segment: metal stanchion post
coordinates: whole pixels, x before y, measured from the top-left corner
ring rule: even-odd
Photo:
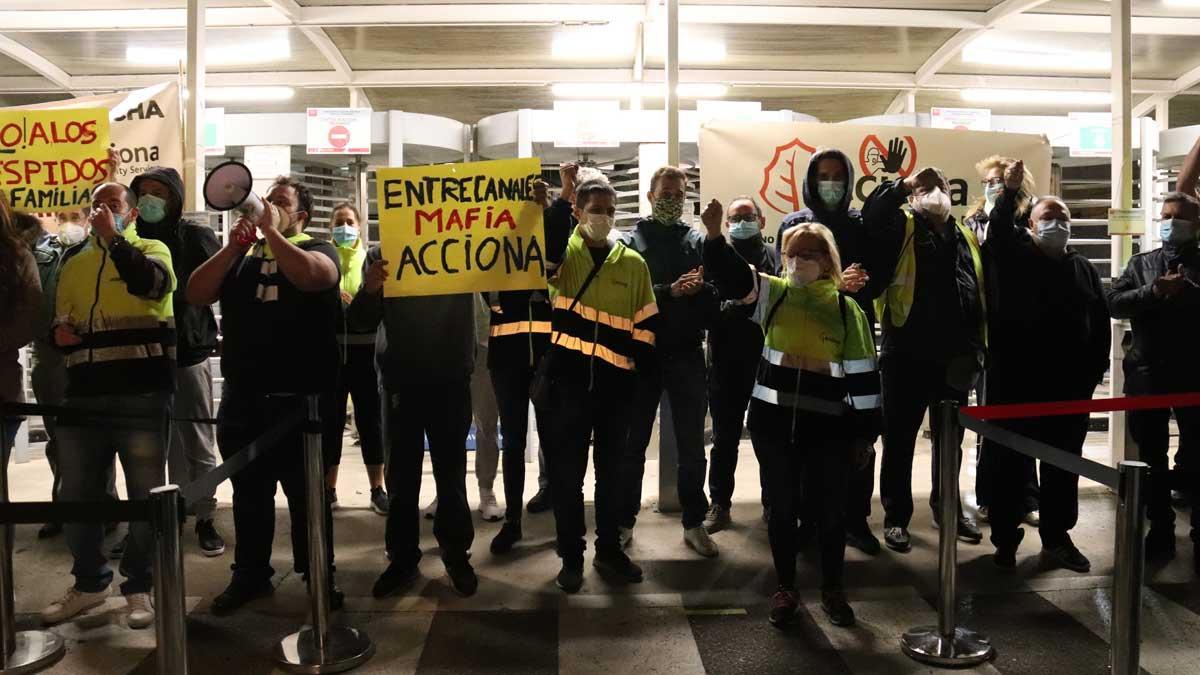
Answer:
[[[376,648],[365,632],[350,627],[329,624],[329,574],[325,517],[325,487],[318,395],[307,396],[308,413],[304,433],[304,459],[307,513],[309,594],[312,605],[312,624],[284,638],[276,647],[276,660],[285,670],[301,673],[338,673],[355,668],[370,659]]]
[[[1149,468],[1144,462],[1124,461],[1119,464],[1120,479],[1118,499],[1116,549],[1115,553],[1110,647],[1111,671],[1113,675],[1135,675],[1139,673],[1141,626],[1142,589],[1144,572],[1143,539],[1143,488]]]
[[[54,633],[46,631],[16,631],[12,554],[13,548],[13,525],[5,522],[0,527],[0,625],[0,675],[13,675],[36,672],[56,663],[65,653],[65,645],[62,639]],[[9,423],[0,414],[0,498],[0,502],[8,503],[8,463],[11,450],[8,438]]]
[[[975,631],[956,625],[956,602],[957,528],[959,504],[959,471],[958,404],[952,400],[939,403],[940,425],[936,431],[939,435],[939,464],[940,496],[938,625],[913,628],[901,637],[901,646],[905,654],[917,661],[935,666],[960,667],[982,663],[993,657],[994,651],[988,639]]]
[[[181,540],[182,506],[179,486],[168,484],[151,490],[152,517],[156,546],[154,565],[154,581],[158,672],[163,675],[188,675],[184,570]]]

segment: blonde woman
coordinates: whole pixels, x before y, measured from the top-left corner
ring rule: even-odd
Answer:
[[[981,178],[983,195],[977,201],[964,218],[964,222],[975,234],[981,245],[986,239],[990,215],[999,197],[1004,191],[1004,172],[1016,163],[1016,159],[997,155],[993,155],[982,160],[976,164],[976,169]],[[1029,215],[1034,195],[1035,184],[1032,176],[1027,170],[1016,195],[1015,211],[1018,225],[1027,228]]]

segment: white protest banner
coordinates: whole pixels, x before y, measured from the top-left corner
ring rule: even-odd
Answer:
[[[1044,136],[1022,134],[865,125],[777,122],[713,121],[702,125],[699,136],[702,204],[716,198],[725,203],[737,195],[752,195],[759,201],[768,222],[767,236],[771,242],[782,217],[805,207],[803,188],[810,157],[820,148],[836,148],[848,155],[855,171],[850,204],[857,209],[883,179],[905,178],[920,167],[934,166],[946,173],[954,215],[961,217],[982,195],[981,177],[976,174],[975,163],[995,154],[1023,159],[1036,180],[1038,194],[1048,192],[1052,150]]]
[[[371,154],[371,118],[372,110],[368,108],[307,108],[306,140],[307,154]]]
[[[172,81],[137,90],[83,97],[19,107],[25,109],[54,110],[84,108],[104,108],[110,111],[110,144],[118,151],[121,161],[116,180],[127,184],[137,175],[154,166],[171,167],[183,173],[183,147],[179,83]]]

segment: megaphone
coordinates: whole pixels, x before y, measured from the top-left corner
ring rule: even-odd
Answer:
[[[266,212],[270,212],[273,225],[277,227],[281,223],[282,217],[277,207],[261,199],[253,190],[253,180],[251,172],[247,166],[235,160],[229,160],[218,165],[207,175],[203,188],[203,192],[206,204],[212,209],[218,211],[235,211],[251,222],[257,224]],[[247,245],[253,242],[239,242]]]

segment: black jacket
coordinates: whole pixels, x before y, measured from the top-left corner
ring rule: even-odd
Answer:
[[[705,283],[704,288],[694,296],[673,298],[669,287],[682,275],[702,266],[704,235],[696,229],[682,223],[666,225],[646,218],[638,222],[635,230],[622,233],[623,242],[641,255],[649,268],[660,316],[656,337],[656,350],[660,356],[666,358],[672,354],[700,348],[706,330],[717,319],[720,309],[715,287],[710,283]]]
[[[1090,399],[1108,367],[1111,339],[1109,314],[1099,274],[1091,262],[1071,248],[1061,260],[1043,254],[1024,225],[1014,222],[1013,205],[1014,192],[999,197],[991,214],[988,238],[983,247],[987,278],[994,284],[988,287],[989,359],[988,371],[988,403],[1002,403]]]
[[[722,299],[720,315],[708,332],[709,357],[712,364],[719,368],[726,365],[738,367],[734,364],[747,364],[751,367],[757,367],[764,340],[762,328],[751,319],[756,304],[741,304],[738,298]],[[779,254],[765,243],[761,234],[747,239],[730,239],[732,247],[742,259],[762,273],[778,276],[780,268]],[[711,278],[710,270],[706,269],[706,277]]]
[[[1176,268],[1195,284],[1200,283],[1200,251],[1195,246],[1185,249],[1165,247],[1134,256],[1108,293],[1109,308],[1114,318],[1132,320],[1132,343],[1127,345],[1124,358],[1125,394],[1150,394],[1194,391],[1200,374],[1200,354],[1196,347],[1196,337],[1200,330],[1200,288],[1194,285],[1175,298],[1167,299],[1155,297],[1152,288],[1153,281]]]
[[[169,201],[166,215],[160,223],[148,223],[139,217],[136,227],[139,236],[160,241],[170,250],[177,285],[173,299],[177,339],[177,366],[188,367],[204,362],[217,349],[218,330],[212,307],[190,305],[186,299],[187,284],[193,271],[219,251],[220,245],[213,229],[181,218],[185,187],[179,175],[173,168],[153,167],[133,179],[130,189],[136,192],[140,183],[148,178],[166,185],[175,199]]]

